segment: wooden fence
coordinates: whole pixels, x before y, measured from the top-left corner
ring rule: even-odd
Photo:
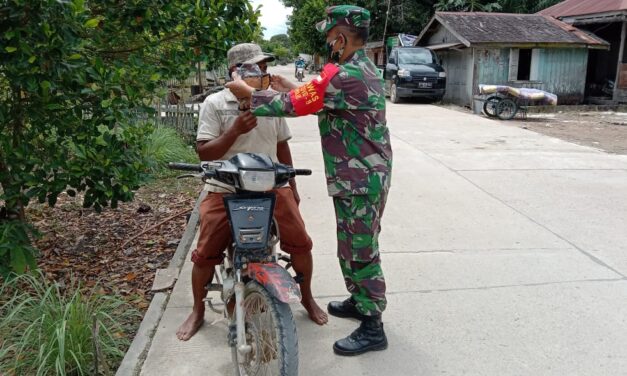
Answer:
[[[157,111],[156,122],[156,126],[167,126],[175,129],[184,141],[189,144],[194,145],[196,140],[196,136],[201,103],[186,104],[182,103],[175,105],[170,105],[165,102],[159,101],[155,106],[155,110]]]
[[[199,76],[197,71],[185,80],[168,80],[165,84],[168,91],[168,96],[174,96],[171,98],[164,98],[153,105],[156,111],[155,122],[157,126],[166,126],[174,128],[185,142],[195,146],[195,144],[198,122],[201,103],[185,103],[191,101],[191,87],[199,85]],[[200,72],[200,82],[204,91],[213,87],[224,84],[224,78],[227,72],[225,65],[211,69],[207,69],[203,68]]]
[[[197,71],[184,80],[178,80],[174,79],[168,80],[165,83],[167,88],[187,88],[201,84],[203,88],[218,84],[218,85],[223,84],[227,73],[226,67],[222,66],[211,69],[202,69],[199,76]]]

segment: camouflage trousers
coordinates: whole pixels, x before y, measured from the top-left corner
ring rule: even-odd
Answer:
[[[382,192],[378,195],[357,195],[333,198],[336,216],[338,249],[338,257],[347,289],[351,294],[360,313],[370,316],[377,315],[384,311],[387,303],[385,295],[386,287],[380,260],[378,241],[380,230],[380,222],[386,202],[387,192]]]

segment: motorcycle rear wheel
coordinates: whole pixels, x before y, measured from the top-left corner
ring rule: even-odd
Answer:
[[[288,304],[279,301],[268,293],[263,286],[252,280],[245,287],[243,303],[245,318],[247,344],[252,347],[251,352],[245,355],[241,355],[237,350],[236,346],[232,347],[232,359],[238,376],[266,375],[287,376],[298,376],[298,341],[295,324],[291,310]],[[240,356],[245,356],[244,362],[240,365],[239,360]]]

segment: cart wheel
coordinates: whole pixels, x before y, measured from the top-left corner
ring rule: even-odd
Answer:
[[[497,96],[489,96],[484,103],[483,108],[483,113],[489,117],[497,117],[497,107],[499,103],[501,100],[501,98]]]
[[[518,105],[513,100],[505,98],[501,100],[498,104],[496,113],[499,119],[504,120],[509,120],[513,118],[516,114],[518,110]]]

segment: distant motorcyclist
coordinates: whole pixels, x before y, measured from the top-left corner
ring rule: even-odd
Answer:
[[[302,68],[304,69],[306,65],[306,63],[303,57],[299,56],[297,60],[295,62],[295,77],[298,78],[297,76],[298,68]]]

